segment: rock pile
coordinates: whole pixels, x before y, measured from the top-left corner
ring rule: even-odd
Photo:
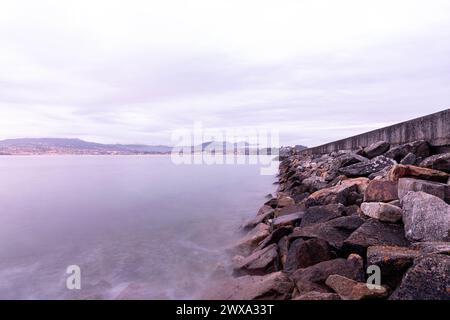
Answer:
[[[222,299],[231,298],[316,300],[345,299],[450,299],[450,153],[434,154],[427,141],[417,141],[393,147],[383,140],[367,147],[356,151],[343,151],[317,156],[302,156],[293,149],[282,156],[279,170],[277,195],[265,203],[254,219],[244,224],[243,228],[248,233],[236,244],[233,265],[236,278],[224,285],[215,298]],[[366,271],[376,266],[380,272],[381,285],[370,287],[368,280],[372,274]]]

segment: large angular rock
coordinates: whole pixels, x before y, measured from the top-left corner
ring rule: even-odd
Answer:
[[[356,190],[356,186],[354,185],[349,186],[345,185],[335,185],[337,186],[322,189],[311,194],[306,200],[306,204],[308,207],[320,205],[334,204],[339,203],[345,205],[347,204],[347,200],[349,193]]]
[[[388,166],[377,172],[372,173],[367,177],[371,180],[386,180],[388,176],[388,174],[390,170],[393,166],[391,165],[392,166]]]
[[[215,284],[202,296],[203,299],[214,300],[286,300],[291,298],[291,294],[294,288],[294,283],[288,278],[286,274],[280,271],[263,276],[244,276],[236,278],[227,279]]]
[[[404,165],[398,164],[393,166],[390,170],[388,174],[388,179],[392,181],[397,181],[403,177],[410,177],[420,179],[446,183],[450,175],[444,172],[432,169],[424,168],[416,166],[410,165]]]
[[[294,213],[281,216],[274,218],[272,222],[272,226],[274,229],[278,228],[282,226],[296,226],[300,224],[302,217],[304,213],[302,212],[297,212],[299,213]]]
[[[450,173],[450,152],[448,153],[434,155],[423,160],[420,164],[421,167],[425,167]]]
[[[281,208],[284,207],[295,205],[295,200],[288,196],[282,196],[284,197],[280,197],[277,202],[277,206]]]
[[[359,193],[364,193],[370,181],[371,180],[365,177],[356,177],[358,178],[345,179],[339,182],[338,185],[344,186],[348,186],[348,187],[352,186],[356,186],[357,189],[355,191]]]
[[[233,251],[243,255],[247,255],[255,249],[259,243],[263,240],[270,234],[269,230],[269,226],[263,223],[261,223],[251,230],[242,238],[234,245]]]
[[[364,256],[368,247],[378,245],[405,246],[405,247],[409,245],[409,241],[405,238],[402,225],[396,224],[381,222],[375,219],[369,219],[355,231],[344,241],[342,251],[350,253],[357,253],[362,256]]]
[[[423,192],[408,192],[402,199],[403,209],[404,211],[403,218],[405,234],[408,239],[415,241],[450,241],[450,206],[437,197]]]
[[[355,204],[356,205],[347,206],[345,209],[345,215],[349,216],[354,215],[358,215],[362,214],[362,212],[359,206]]]
[[[356,259],[345,259],[339,258],[333,260],[325,261],[303,269],[299,269],[291,276],[295,283],[300,295],[313,291],[320,292],[330,292],[330,289],[325,284],[326,279],[333,274],[341,275],[356,281],[364,281],[364,273],[362,260]]]
[[[280,266],[279,267],[277,244],[273,244],[263,249],[256,251],[247,257],[239,256],[235,256],[233,259],[233,267],[235,275],[262,275],[273,272],[278,271]]]
[[[340,275],[330,275],[325,282],[327,286],[331,288],[339,295],[342,300],[360,300],[365,299],[384,298],[388,295],[387,289],[381,286],[370,288],[368,287],[367,283],[359,282],[352,280]]]
[[[317,238],[322,239],[328,242],[331,246],[337,250],[341,250],[344,240],[347,239],[351,234],[351,233],[361,226],[364,222],[364,220],[357,216],[347,216],[338,218],[322,223],[318,223],[310,226],[299,228],[295,228],[291,235],[291,239],[302,238]]]
[[[307,187],[306,191],[313,192],[322,188],[326,187],[327,183],[324,178],[313,175],[314,176],[310,176],[302,180],[302,185],[306,187]]]
[[[364,202],[389,202],[398,199],[398,189],[397,182],[386,180],[371,180],[368,185],[365,191],[364,196]]]
[[[267,222],[267,220],[273,218],[274,212],[274,211],[271,207],[270,209],[272,210],[264,211],[263,213],[259,214],[255,217],[248,220],[242,224],[241,228],[245,230],[248,230],[253,228],[258,224]]]
[[[421,242],[413,243],[411,246],[412,249],[420,250],[422,253],[427,254],[433,253],[450,255],[450,242],[436,241],[433,241],[429,242]]]
[[[361,204],[361,209],[364,215],[385,222],[390,222],[394,223],[398,222],[402,220],[402,209],[396,206],[387,203],[381,202],[365,202]]]
[[[272,207],[270,208],[275,209],[278,205],[278,199],[276,198],[272,198],[270,199],[265,203],[264,204],[263,208],[268,207]]]
[[[329,204],[322,206],[314,206],[307,209],[306,210],[302,218],[300,225],[302,227],[310,225],[315,223],[328,221],[338,217],[344,216],[345,212],[345,207],[341,204]]]
[[[432,254],[423,256],[415,260],[414,264],[406,273],[400,285],[389,298],[393,300],[449,300],[450,282],[450,256],[438,254]]]
[[[293,229],[293,227],[288,225],[277,228],[273,231],[263,240],[259,243],[258,248],[260,250],[272,244],[277,243],[285,236],[291,233]]]
[[[297,239],[290,245],[284,269],[285,271],[292,272],[300,268],[305,268],[320,262],[334,259],[336,256],[332,249],[327,242],[321,239],[313,239],[305,240],[301,239]]]
[[[444,183],[435,182],[431,181],[409,178],[400,178],[398,182],[398,190],[399,198],[402,199],[408,192],[412,191],[416,192],[421,191],[435,196],[447,202],[450,202],[450,186]]]
[[[340,295],[335,294],[335,293],[310,291],[312,292],[310,292],[306,293],[298,296],[291,300],[313,301],[317,301],[336,300],[341,300],[339,296]]]
[[[295,213],[300,213],[304,211],[305,209],[305,207],[303,203],[299,203],[294,205],[281,208],[277,208],[275,211],[275,215],[276,217],[290,214]],[[292,196],[295,197],[295,195]]]
[[[392,148],[384,154],[385,156],[393,159],[399,163],[406,155],[410,153],[414,154],[417,158],[424,158],[429,156],[430,152],[430,148],[428,143],[424,140],[416,141],[397,146]]]
[[[285,267],[288,253],[290,242],[290,238],[287,236],[283,236],[278,243],[278,247],[280,263],[280,267],[283,268]]]
[[[417,157],[416,155],[412,153],[408,153],[400,162],[400,164],[407,165],[414,165],[417,161]]]
[[[384,156],[379,156],[370,160],[358,163],[345,167],[339,169],[339,173],[351,177],[368,176],[373,173],[378,172],[385,168],[397,163],[393,160]]]
[[[397,287],[407,269],[411,267],[415,258],[417,258],[421,253],[420,251],[404,247],[390,246],[372,246],[367,249],[367,266],[374,265],[379,266],[381,273],[381,284],[386,285],[393,289]]]
[[[380,142],[376,142],[365,148],[364,149],[364,154],[367,158],[371,159],[375,157],[383,154],[388,151],[390,147],[390,143],[389,143],[385,141],[378,141]]]
[[[345,167],[350,165],[368,160],[367,158],[360,155],[358,155],[354,153],[349,153],[337,157],[333,162],[333,167],[338,168]]]
[[[263,205],[258,211],[257,215],[266,215],[274,212],[274,210],[271,206],[265,205]]]

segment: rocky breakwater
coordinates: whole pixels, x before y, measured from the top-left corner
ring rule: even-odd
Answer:
[[[387,142],[381,141],[358,151],[344,151],[318,156],[301,156],[293,149],[283,157],[279,170],[277,195],[263,205],[254,218],[241,226],[246,233],[234,248],[235,256],[232,263],[235,276],[232,281],[226,281],[208,298],[217,299],[293,299],[297,300],[422,299],[450,299],[450,153],[434,154],[427,141],[419,141],[392,147]],[[379,266],[381,286],[371,287],[366,284],[371,273],[367,271]]]

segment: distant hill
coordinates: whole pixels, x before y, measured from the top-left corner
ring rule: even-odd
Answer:
[[[84,141],[80,139],[48,138],[23,138],[21,139],[10,139],[0,141],[0,154],[17,155],[50,154],[136,154],[162,154],[171,153],[172,147],[160,145],[155,146],[147,145],[106,144],[97,143]]]
[[[55,154],[105,155],[112,154],[124,155],[143,154],[170,154],[173,148],[169,146],[161,145],[125,144],[104,144],[86,141],[79,139],[51,138],[22,138],[20,139],[9,139],[0,141],[0,155],[32,155]],[[224,153],[255,154],[260,151],[271,154],[277,151],[276,148],[270,151],[260,148],[256,145],[245,142],[230,143],[230,142],[209,141],[197,146],[187,146],[183,148],[186,152]]]

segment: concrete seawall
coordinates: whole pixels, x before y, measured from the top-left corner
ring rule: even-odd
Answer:
[[[299,153],[304,155],[317,154],[323,154],[341,150],[356,150],[361,147],[365,147],[377,141],[386,141],[391,143],[391,145],[397,145],[418,140],[427,140],[433,146],[438,148],[450,145],[450,108],[442,111],[418,118],[368,132],[315,147],[306,149]]]

